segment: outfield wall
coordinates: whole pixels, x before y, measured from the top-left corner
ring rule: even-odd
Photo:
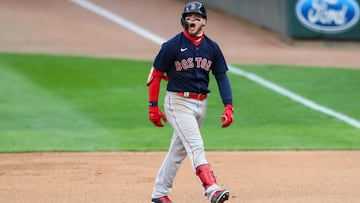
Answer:
[[[360,40],[360,0],[265,0],[203,0],[206,6],[214,8],[242,18],[252,23],[266,28],[292,38],[300,38],[311,39],[318,38],[325,39],[348,40]]]

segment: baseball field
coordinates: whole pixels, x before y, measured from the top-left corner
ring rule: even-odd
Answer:
[[[0,9],[0,203],[29,203],[136,202],[140,203],[149,202],[155,176],[168,147],[172,133],[172,127],[167,123],[164,128],[156,128],[148,120],[147,93],[146,82],[153,58],[159,49],[162,41],[181,31],[180,18],[184,2],[179,0],[135,1],[95,0],[91,1],[73,0],[36,0],[30,1],[2,0]],[[230,66],[229,75],[233,90],[235,117],[231,127],[222,130],[220,118],[223,108],[214,78],[211,78],[208,112],[202,132],[209,161],[212,165],[220,185],[232,192],[229,202],[264,203],[312,202],[319,203],[360,203],[360,63],[358,59],[360,52],[359,42],[344,43],[318,41],[285,43],[283,38],[274,33],[254,26],[226,14],[209,9],[206,34],[219,43]],[[202,189],[186,158],[180,169],[170,196],[176,203],[208,202],[202,194]],[[161,99],[166,90],[164,81],[161,88]]]

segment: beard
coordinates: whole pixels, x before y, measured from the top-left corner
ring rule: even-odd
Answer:
[[[200,36],[202,34],[202,30],[203,26],[201,25],[197,27],[195,23],[190,23],[188,24],[188,28],[187,32],[188,30],[189,35],[194,36]]]

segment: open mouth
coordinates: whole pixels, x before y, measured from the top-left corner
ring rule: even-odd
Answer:
[[[195,26],[195,24],[194,23],[190,23],[189,26],[190,28],[194,28]]]

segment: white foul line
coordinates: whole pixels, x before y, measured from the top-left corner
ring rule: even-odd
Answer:
[[[150,32],[131,22],[109,11],[94,4],[89,1],[85,0],[68,0],[79,5],[82,7],[87,9],[111,21],[128,29],[140,35],[145,38],[146,38],[158,44],[162,44],[165,40],[158,36]]]
[[[323,113],[336,118],[353,126],[360,129],[360,122],[346,115],[337,112],[333,110],[320,105],[314,102],[294,93],[282,87],[264,79],[254,74],[229,66],[229,69],[232,73],[243,76],[259,84],[280,94],[289,98],[294,101],[298,102],[312,109]]]
[[[314,102],[292,92],[282,87],[264,79],[256,75],[234,67],[229,64],[229,71],[235,74],[243,76],[267,88],[276,92],[308,107],[312,109],[333,117],[357,128],[360,129],[360,121],[354,119],[348,116],[335,111],[320,105]],[[117,15],[86,0],[68,0],[77,4],[82,7],[87,9],[117,24],[122,26],[159,45],[164,44],[165,40],[153,33],[144,29],[137,25]]]

